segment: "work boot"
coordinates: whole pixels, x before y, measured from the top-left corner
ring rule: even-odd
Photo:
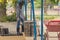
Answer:
[[[22,25],[22,32],[24,32],[24,25]]]
[[[22,36],[23,34],[24,33],[17,32],[18,37],[19,36]]]
[[[21,28],[17,28],[17,35],[23,35],[23,33],[18,30]]]

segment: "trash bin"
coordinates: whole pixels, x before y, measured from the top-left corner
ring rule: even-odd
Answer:
[[[1,27],[0,29],[0,36],[1,34]]]
[[[2,28],[2,35],[9,34],[9,32],[8,28]]]
[[[33,29],[34,24],[33,26],[33,21],[25,21],[24,24],[24,30],[25,36],[33,36],[34,32],[33,34],[34,31],[34,27]]]

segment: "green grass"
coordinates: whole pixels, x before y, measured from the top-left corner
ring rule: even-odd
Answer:
[[[53,16],[49,15],[45,15],[44,18],[44,20],[50,20],[54,19],[58,17],[60,17],[60,16],[55,15]],[[41,20],[41,16],[37,15],[36,14],[36,19]],[[30,16],[27,17],[30,18]]]
[[[44,19],[45,20],[50,20],[54,19],[58,17],[60,17],[60,16],[55,16],[57,15],[53,16],[46,16],[45,14]],[[41,18],[42,17],[37,15],[36,18],[37,19],[39,19],[40,21]]]
[[[0,22],[8,22],[6,21],[11,22],[17,21],[16,20],[16,14],[14,14],[10,16],[4,16],[0,17]],[[58,17],[60,17],[60,16],[55,16],[57,15],[53,16],[49,16],[45,15],[44,18],[44,20],[50,20],[54,19]],[[36,18],[36,19],[41,20],[41,16],[37,15]],[[27,17],[30,18],[30,16]]]

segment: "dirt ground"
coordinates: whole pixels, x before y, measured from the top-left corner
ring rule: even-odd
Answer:
[[[33,37],[29,37],[19,36],[0,36],[0,40],[34,40]],[[37,40],[40,40],[40,37],[38,37]]]
[[[0,40],[26,40],[24,36],[0,36]]]

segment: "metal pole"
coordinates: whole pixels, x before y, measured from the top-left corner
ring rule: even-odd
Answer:
[[[25,1],[25,15],[27,21],[27,0],[23,0]]]
[[[33,15],[34,27],[34,40],[37,40],[36,35],[36,23],[35,18],[34,7],[34,0],[31,0],[32,10]]]
[[[41,0],[41,40],[45,40],[43,38],[43,11],[44,13],[43,8],[43,0]]]

